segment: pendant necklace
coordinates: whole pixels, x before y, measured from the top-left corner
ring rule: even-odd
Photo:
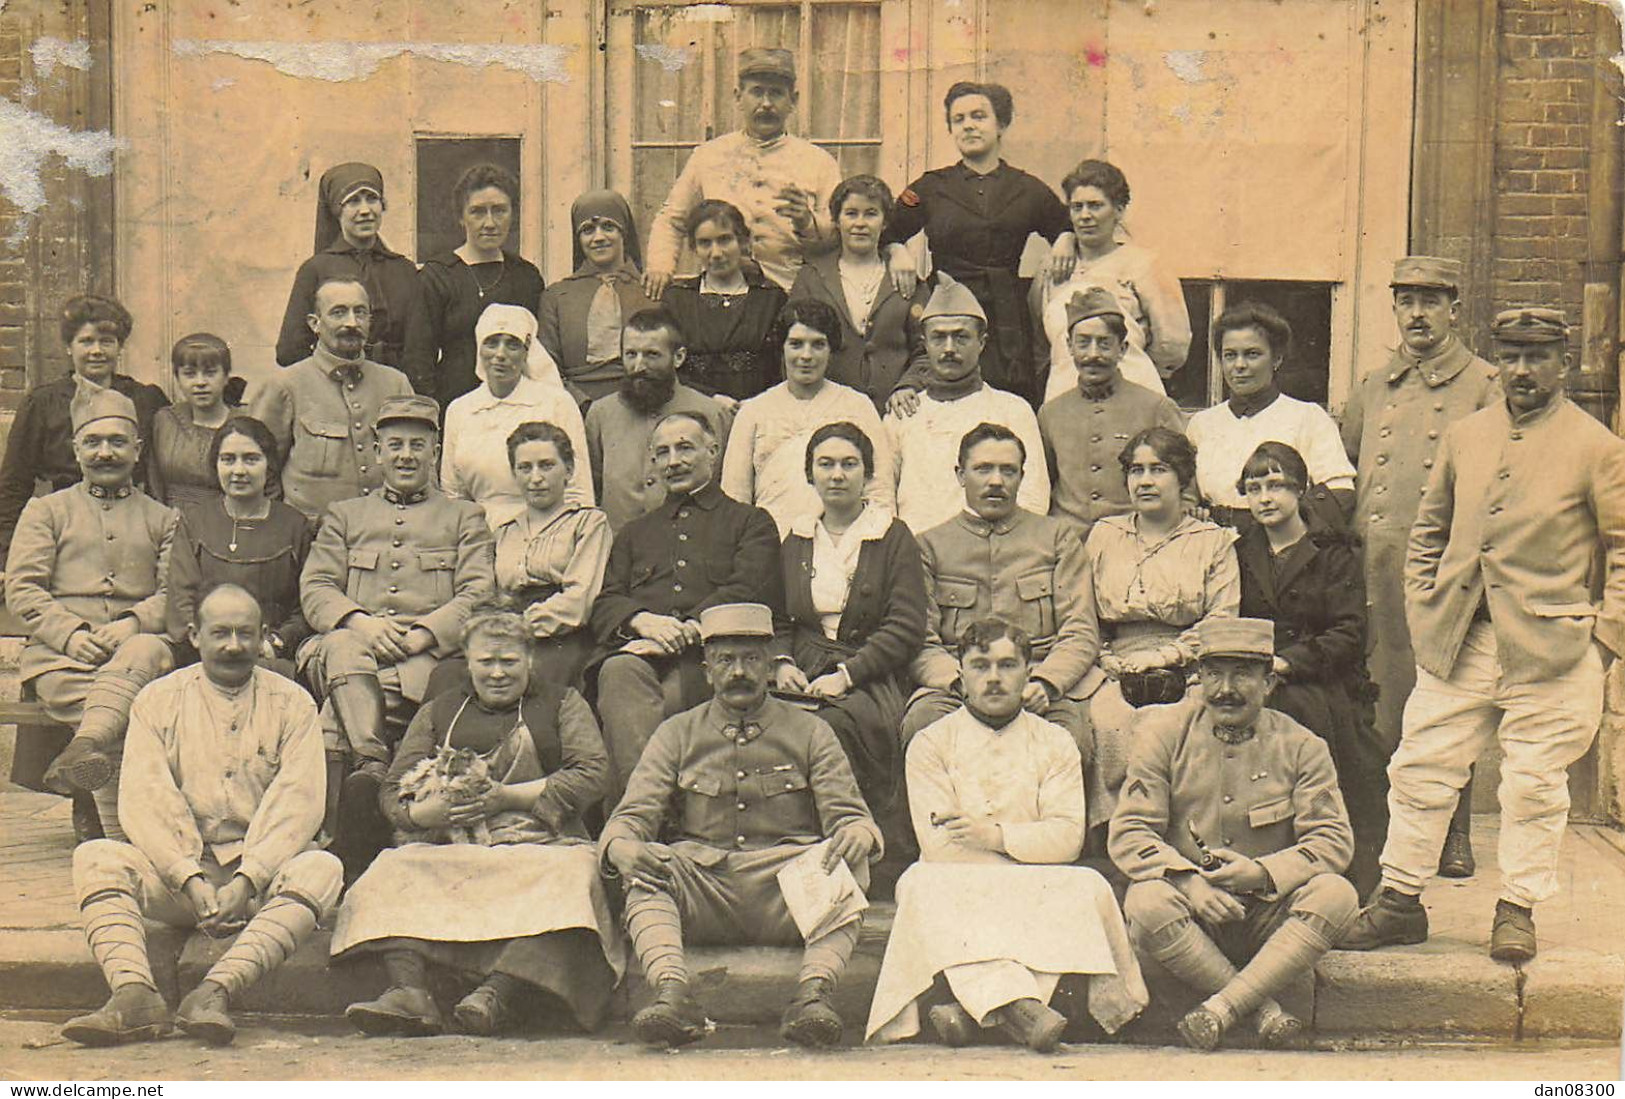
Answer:
[[[481,283],[479,274],[475,265],[468,265],[475,284],[480,300],[484,301],[488,294],[494,291],[501,282],[505,275],[506,266],[505,257],[497,261],[499,268],[495,279],[488,285]]]
[[[232,533],[228,545],[229,550],[234,553],[239,549],[239,517],[231,513],[228,508],[228,513],[232,519]],[[269,517],[269,501],[267,501],[264,515],[251,517],[247,516],[242,517],[241,522],[257,522]]]

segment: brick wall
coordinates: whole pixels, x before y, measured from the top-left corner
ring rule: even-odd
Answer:
[[[0,247],[0,407],[12,408],[25,384],[25,347],[30,294],[27,262],[17,250]],[[0,13],[0,97],[15,102],[20,101],[25,44],[15,16]],[[16,210],[0,196],[0,240],[9,239],[15,227]]]
[[[1574,321],[1580,317],[1587,247],[1587,204],[1590,108],[1596,71],[1593,18],[1607,9],[1579,0],[1498,0],[1501,12],[1500,69],[1496,103],[1494,255],[1491,292],[1497,308],[1534,304],[1562,307]]]

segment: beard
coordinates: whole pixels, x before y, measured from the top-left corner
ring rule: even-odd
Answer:
[[[621,381],[620,392],[627,404],[640,414],[646,416],[654,414],[667,404],[675,393],[676,383],[675,375],[658,375],[639,374],[625,376]]]

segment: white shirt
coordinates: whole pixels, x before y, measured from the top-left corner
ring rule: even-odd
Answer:
[[[1319,406],[1282,395],[1264,409],[1249,417],[1237,417],[1226,402],[1193,414],[1189,422],[1186,435],[1197,448],[1197,483],[1203,497],[1213,504],[1235,508],[1246,508],[1246,498],[1237,491],[1237,482],[1243,467],[1259,444],[1271,440],[1291,445],[1304,459],[1312,482],[1325,484],[1328,489],[1354,489],[1355,471],[1343,446],[1339,430],[1329,414]]]
[[[965,493],[955,474],[960,443],[965,435],[983,421],[1007,426],[1022,441],[1026,452],[1023,481],[1017,494],[1017,505],[1042,516],[1049,513],[1051,486],[1036,415],[1029,404],[1019,396],[984,384],[979,390],[951,401],[938,401],[922,391],[916,413],[900,419],[889,413],[884,420],[897,469],[897,514],[917,536],[954,517],[965,508]]]
[[[596,501],[582,416],[573,398],[563,388],[523,376],[508,397],[497,398],[485,383],[453,401],[446,410],[441,467],[442,490],[449,496],[482,504],[492,530],[525,511],[525,499],[511,472],[506,445],[507,438],[522,422],[545,421],[563,429],[574,448],[575,467],[568,486],[580,502],[589,505]]]
[[[723,458],[720,487],[731,498],[763,508],[774,518],[783,539],[798,516],[821,513],[821,501],[806,476],[806,444],[816,429],[831,422],[850,421],[862,429],[874,445],[875,471],[863,495],[870,504],[889,513],[893,510],[893,467],[889,441],[870,398],[852,388],[828,381],[808,400],[792,396],[788,383],[781,383],[742,403],[737,410]]]
[[[815,520],[805,516],[795,524],[795,532],[805,534],[809,531],[812,542],[812,570],[809,587],[813,607],[819,614],[822,629],[828,639],[837,640],[841,618],[844,612],[863,545],[866,541],[879,541],[889,531],[893,518],[889,513],[874,507],[866,507],[850,527],[838,536],[827,530],[821,516]]]

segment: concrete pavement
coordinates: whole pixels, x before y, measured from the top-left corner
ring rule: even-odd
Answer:
[[[1620,912],[1625,911],[1625,838],[1611,829],[1573,826],[1564,844],[1561,895],[1536,912],[1542,955],[1526,967],[1505,966],[1488,959],[1485,947],[1497,890],[1493,867],[1497,820],[1485,814],[1474,821],[1481,874],[1465,882],[1437,881],[1426,896],[1433,936],[1423,945],[1364,954],[1335,952],[1324,960],[1313,980],[1304,979],[1282,998],[1323,1036],[1518,1040],[1619,1037],[1625,978]],[[78,930],[69,869],[73,842],[66,801],[46,795],[17,791],[0,793],[0,1010],[83,1009],[100,1004],[106,989]],[[770,1028],[795,980],[795,952],[762,948],[695,951],[692,963],[701,999],[719,1023]],[[243,1010],[328,1016],[383,987],[382,973],[366,964],[329,970],[322,933],[288,964],[244,1000]],[[876,904],[837,1002],[854,1032],[865,1017],[891,919],[891,906]],[[220,948],[205,937],[155,936],[155,970],[171,995],[195,982]],[[1148,971],[1154,1004],[1115,1040],[1132,1044],[1172,1041],[1172,1024],[1196,999],[1157,972]],[[1098,1041],[1104,1038],[1085,1021],[1073,1036]],[[622,995],[641,1003],[641,984],[634,978]]]

